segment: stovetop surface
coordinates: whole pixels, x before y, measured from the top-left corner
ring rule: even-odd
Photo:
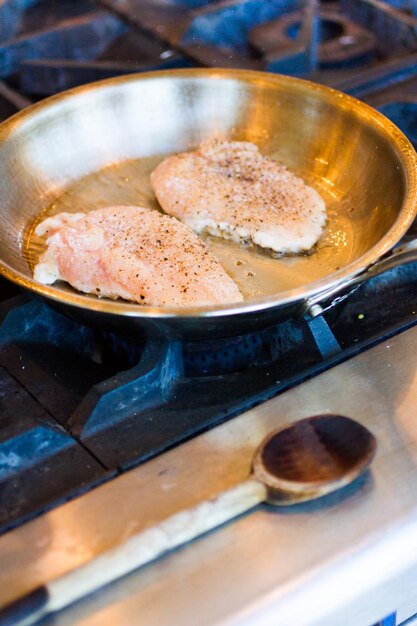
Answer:
[[[142,345],[128,339],[100,333],[70,320],[43,303],[21,294],[0,304],[0,407],[0,527],[3,532],[32,517],[85,491],[258,404],[349,358],[416,323],[415,306],[417,295],[416,268],[414,264],[371,281],[320,318],[312,320],[291,320],[257,333],[215,341],[150,343]]]
[[[194,626],[197,618],[201,626],[227,625],[274,626],[279,623],[301,626],[368,626],[397,609],[399,624],[415,611],[415,579],[417,568],[417,491],[410,487],[417,482],[417,429],[415,416],[416,390],[417,328],[412,328],[175,448],[24,525],[0,537],[0,605],[81,564],[146,527],[239,483],[247,477],[254,449],[269,431],[297,419],[327,411],[347,415],[366,425],[375,435],[379,446],[369,474],[357,484],[317,502],[290,508],[260,507],[73,606],[47,622],[60,626],[134,626],[138,619],[149,626],[160,626],[169,623]]]

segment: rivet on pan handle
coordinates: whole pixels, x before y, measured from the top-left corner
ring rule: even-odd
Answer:
[[[361,273],[345,280],[334,286],[311,297],[306,300],[303,310],[303,314],[313,318],[320,315],[351,295],[361,284],[372,278],[398,267],[415,262],[417,262],[417,238],[391,251],[375,263],[371,265]]]

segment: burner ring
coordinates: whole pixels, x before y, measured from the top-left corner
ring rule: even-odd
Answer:
[[[320,13],[320,42],[318,55],[320,67],[332,67],[352,64],[372,55],[376,52],[377,42],[374,34],[359,26],[337,12],[324,9]],[[249,36],[249,40],[253,48],[268,58],[269,61],[284,54],[286,50],[292,48],[301,29],[303,13],[297,11],[252,29]]]

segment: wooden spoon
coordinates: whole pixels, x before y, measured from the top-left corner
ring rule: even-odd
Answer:
[[[376,448],[375,438],[366,428],[350,418],[336,415],[318,415],[284,426],[268,435],[255,452],[251,475],[248,480],[190,509],[179,512],[156,525],[133,536],[123,543],[76,569],[39,587],[29,594],[4,607],[0,612],[0,626],[28,626],[50,613],[57,611],[179,546],[199,536],[263,502],[275,505],[290,505],[318,498],[351,483],[368,467],[374,456]]]

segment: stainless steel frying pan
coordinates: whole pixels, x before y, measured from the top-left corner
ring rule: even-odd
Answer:
[[[29,108],[0,125],[0,274],[53,303],[80,321],[131,334],[144,330],[191,337],[242,333],[309,310],[317,314],[321,302],[376,273],[417,258],[416,245],[381,260],[407,231],[417,211],[416,156],[411,144],[391,122],[365,104],[333,90],[298,79],[256,72],[194,69],[151,73],[108,80],[70,91]],[[46,287],[33,281],[32,268],[40,248],[33,235],[33,226],[39,216],[63,210],[81,211],[109,204],[145,204],[158,208],[149,186],[149,172],[165,155],[190,149],[204,139],[215,137],[254,141],[264,153],[282,161],[318,189],[328,203],[328,227],[316,251],[309,256],[273,260],[260,251],[209,238],[207,242],[242,289],[246,301],[232,306],[195,308],[145,307],[123,301],[113,301],[77,293],[64,283]]]

